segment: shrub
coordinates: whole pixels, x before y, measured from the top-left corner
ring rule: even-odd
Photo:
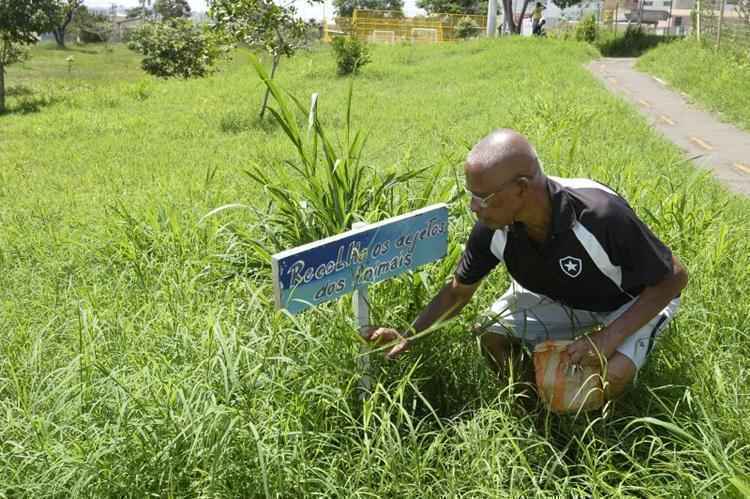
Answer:
[[[474,20],[467,16],[460,19],[457,23],[455,29],[456,36],[461,39],[465,39],[472,38],[478,35],[480,29],[478,25]]]
[[[668,43],[677,38],[675,37],[658,35],[644,33],[642,29],[636,26],[632,26],[627,28],[623,36],[616,37],[605,40],[601,40],[598,44],[598,48],[602,55],[614,57],[638,57],[648,50],[662,43]]]
[[[127,47],[144,55],[141,65],[146,72],[155,76],[164,78],[177,77],[187,78],[207,76],[213,71],[212,67],[215,62],[222,52],[218,39],[206,30],[196,26],[190,21],[186,19],[171,19],[164,22],[156,22],[148,23],[132,31],[129,35]]]
[[[220,124],[220,128],[222,132],[230,134],[236,134],[244,132],[252,128],[252,120],[247,115],[247,114],[237,110],[231,109],[221,117]]]
[[[584,41],[588,43],[594,43],[597,38],[597,24],[594,14],[586,17],[576,25],[576,41]]]
[[[332,43],[337,65],[337,72],[339,75],[356,74],[361,67],[371,62],[368,47],[357,39],[348,37],[335,37]]]

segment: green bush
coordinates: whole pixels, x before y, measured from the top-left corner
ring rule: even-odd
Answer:
[[[145,24],[129,33],[127,47],[144,55],[141,65],[146,72],[155,76],[165,78],[176,77],[189,78],[206,76],[212,72],[212,67],[222,52],[217,39],[210,32],[195,25],[190,20],[178,18],[162,22],[154,22]]]
[[[455,29],[456,36],[461,39],[466,39],[474,37],[478,35],[480,29],[478,25],[474,20],[467,16],[460,19],[457,23]]]
[[[620,57],[638,57],[648,50],[662,43],[668,43],[676,39],[676,37],[651,34],[647,34],[640,28],[636,26],[632,26],[627,28],[623,36],[619,36],[611,37],[605,40],[600,36],[597,46],[601,54],[605,56]]]
[[[597,39],[598,31],[596,19],[594,15],[589,15],[577,24],[575,35],[577,41],[584,41],[588,43],[594,43]]]
[[[361,67],[371,62],[368,47],[357,39],[348,37],[334,37],[332,43],[337,65],[337,72],[339,75],[356,74]]]

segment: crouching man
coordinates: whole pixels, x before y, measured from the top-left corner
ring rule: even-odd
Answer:
[[[482,281],[500,262],[504,263],[512,279],[510,287],[491,307],[495,323],[481,334],[481,345],[493,368],[501,374],[512,350],[524,343],[533,350],[536,345],[547,340],[572,340],[564,349],[565,362],[571,366],[601,366],[607,400],[619,396],[644,364],[657,338],[676,313],[688,276],[682,264],[636,215],[625,200],[606,186],[588,179],[566,179],[545,176],[533,147],[523,136],[509,129],[501,129],[493,132],[474,146],[467,158],[464,169],[471,207],[477,218],[452,281],[445,285],[413,323],[413,333],[423,331],[436,322],[455,316],[471,299]],[[389,328],[371,328],[369,339],[375,343],[397,342],[386,355],[392,359],[410,347],[409,334]]]

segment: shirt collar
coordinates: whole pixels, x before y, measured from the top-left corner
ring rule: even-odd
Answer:
[[[568,230],[573,226],[577,218],[571,197],[564,187],[553,179],[547,177],[547,189],[551,204],[551,234],[559,234]]]

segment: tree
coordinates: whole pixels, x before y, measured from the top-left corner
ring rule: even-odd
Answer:
[[[523,0],[521,12],[517,21],[515,19],[513,14],[514,10],[513,5],[515,0],[502,0],[502,5],[503,7],[505,28],[508,33],[520,34],[522,24],[522,20],[525,14],[528,4],[531,0]]]
[[[127,19],[133,19],[150,17],[153,15],[153,11],[143,6],[138,6],[132,8],[126,9],[125,13]]]
[[[271,80],[274,76],[282,56],[291,57],[297,49],[306,45],[306,26],[303,20],[297,17],[295,8],[290,5],[284,6],[278,5],[272,0],[209,0],[209,15],[214,21],[214,28],[224,33],[232,39],[267,51],[272,57]],[[264,117],[270,91],[267,88],[259,116]]]
[[[144,70],[150,74],[164,78],[176,77],[189,78],[207,76],[212,70],[212,66],[221,54],[222,50],[216,36],[206,29],[194,25],[190,20],[182,18],[176,18],[161,22],[149,22],[135,29],[129,37],[128,48],[144,55],[141,65]]]
[[[191,10],[190,6],[186,0],[156,0],[154,7],[154,11],[161,16],[164,20],[172,18],[177,18],[184,17],[189,18],[191,14]]]
[[[37,34],[49,31],[54,28],[56,17],[59,11],[59,6],[56,0],[0,0],[0,113],[5,112],[5,67],[24,58],[25,54],[24,46],[33,44],[38,41]]]
[[[529,4],[538,1],[545,3],[541,0],[523,0],[522,6],[518,18],[514,17],[512,13],[515,12],[514,5],[514,0],[502,0],[502,9],[505,14],[504,19],[505,30],[510,33],[520,34],[523,18],[524,18]],[[582,0],[551,0],[555,5],[562,9],[581,3]]]
[[[456,23],[455,30],[456,36],[460,39],[467,39],[472,38],[478,35],[480,31],[479,25],[470,17],[467,16],[462,18]]]
[[[83,6],[83,0],[62,0],[57,17],[55,26],[53,30],[53,34],[59,48],[65,48],[65,37],[66,29],[73,19],[77,12]]]
[[[337,72],[340,76],[357,73],[361,67],[371,62],[369,55],[369,50],[367,46],[355,37],[337,36],[332,40],[332,46],[337,64]]]
[[[482,15],[487,13],[487,0],[418,0],[417,6],[427,11],[428,14],[443,13]]]
[[[333,0],[333,4],[338,15],[344,17],[352,17],[354,9],[382,10],[391,11],[396,11],[399,15],[403,16],[403,0]]]
[[[77,33],[77,37],[84,43],[101,42],[105,42],[109,40],[113,28],[111,20],[104,14],[89,11],[84,4],[78,10],[69,28]]]

